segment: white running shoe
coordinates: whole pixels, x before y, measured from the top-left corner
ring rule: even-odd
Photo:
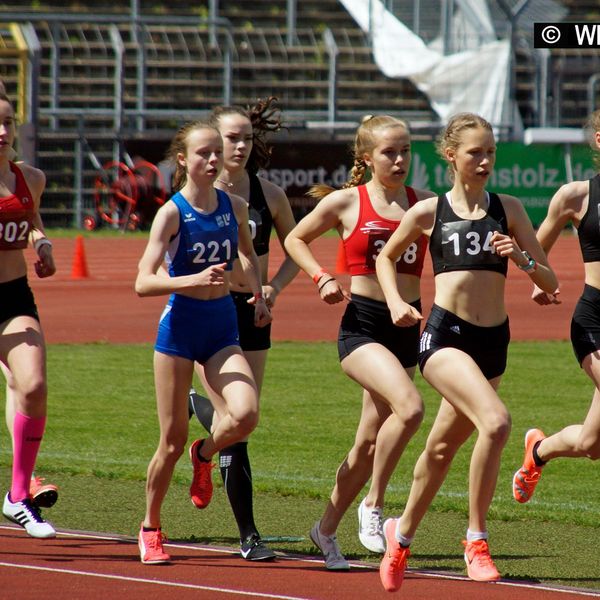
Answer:
[[[30,499],[26,498],[21,501],[12,503],[7,492],[4,500],[2,513],[7,519],[23,527],[30,536],[36,538],[55,538],[56,532],[52,525],[43,519],[38,509],[32,504]]]
[[[361,543],[370,551],[381,554],[385,553],[386,547],[386,541],[383,532],[383,524],[382,511],[380,507],[370,508],[366,507],[364,498],[358,508],[359,532],[359,538]]]
[[[313,527],[310,532],[310,536],[315,545],[318,547],[324,556],[326,568],[333,571],[346,571],[350,569],[350,565],[342,554],[337,543],[336,535],[328,536],[322,534],[319,529],[320,521],[318,521]]]

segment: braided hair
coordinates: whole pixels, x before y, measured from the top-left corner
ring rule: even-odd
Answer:
[[[362,120],[356,132],[352,150],[353,160],[353,165],[350,170],[348,179],[341,189],[345,189],[362,185],[367,180],[368,167],[364,158],[364,154],[371,154],[378,142],[377,135],[380,131],[391,128],[400,127],[409,132],[409,128],[406,122],[400,119],[386,115],[366,115]],[[308,195],[319,200],[336,189],[325,184],[317,184],[308,190]]]

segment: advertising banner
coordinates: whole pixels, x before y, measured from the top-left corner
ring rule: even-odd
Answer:
[[[548,203],[559,187],[567,181],[566,159],[566,148],[560,144],[533,144],[528,146],[518,142],[507,142],[498,144],[496,164],[487,187],[491,191],[513,195],[520,199],[534,225],[538,226],[546,215]],[[297,217],[301,217],[314,206],[314,201],[306,197],[306,193],[313,184],[324,183],[339,189],[347,180],[352,163],[350,143],[325,141],[321,142],[293,142],[275,145],[269,170],[262,174],[285,190],[293,205]],[[412,143],[412,165],[407,184],[441,193],[449,189],[451,185],[446,164],[437,154],[433,143],[416,141]],[[573,145],[570,149],[573,178],[577,180],[588,179],[594,175],[591,149],[585,145]]]
[[[488,185],[489,191],[514,195],[521,200],[534,226],[538,226],[546,215],[548,204],[553,195],[567,180],[566,158],[568,148],[561,144],[526,144],[515,142],[503,142],[498,144],[496,164]],[[318,141],[300,141],[286,140],[274,142],[271,163],[268,169],[260,174],[284,189],[292,204],[296,218],[301,218],[314,207],[315,201],[305,195],[312,185],[325,183],[339,189],[347,181],[353,161],[351,149],[352,143],[328,140]],[[412,145],[412,165],[407,184],[424,189],[430,189],[437,194],[448,190],[451,186],[446,163],[438,156],[432,142],[414,141]],[[585,143],[570,146],[572,175],[575,180],[584,180],[594,176],[591,149]],[[158,163],[164,156],[166,145],[165,140],[157,141],[144,140],[143,144],[133,140],[127,147],[130,154],[143,156],[147,160]],[[165,181],[169,181],[169,165],[165,165]]]

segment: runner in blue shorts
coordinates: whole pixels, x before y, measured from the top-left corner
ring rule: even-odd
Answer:
[[[270,160],[270,150],[266,136],[281,129],[281,118],[275,97],[268,97],[248,109],[235,106],[221,106],[214,108],[208,121],[220,130],[224,145],[224,167],[215,184],[218,189],[241,197],[247,202],[254,249],[257,254],[264,296],[268,307],[272,309],[282,291],[298,273],[298,268],[289,257],[285,257],[273,273],[269,273],[269,259],[271,239],[274,232],[281,246],[295,224],[290,204],[284,190],[259,174],[259,170],[266,169]],[[252,473],[248,448],[248,440],[244,439],[219,451],[219,467],[225,490],[240,534],[240,555],[247,561],[273,560],[276,554],[262,541],[254,516]],[[260,395],[266,366],[268,351],[271,346],[271,326],[257,327],[254,321],[253,296],[239,261],[234,261],[230,278],[230,289],[237,316],[240,346],[250,366]],[[207,384],[201,364],[196,364],[196,370],[206,394],[202,395],[193,388],[190,392],[190,416],[194,414],[207,430],[211,431],[224,413],[224,404],[218,393]]]
[[[223,398],[226,408],[224,416],[206,439],[194,442],[189,449],[194,469],[191,493],[195,506],[205,508],[212,498],[211,458],[219,450],[248,436],[258,423],[258,394],[251,370],[239,347],[235,309],[229,293],[229,280],[233,259],[238,256],[252,292],[257,326],[267,325],[272,319],[262,293],[258,260],[253,250],[246,204],[242,199],[215,189],[214,184],[223,166],[223,142],[218,130],[204,122],[193,122],[182,127],[171,142],[168,155],[176,166],[173,187],[177,192],[157,213],[152,225],[148,243],[140,261],[135,287],[139,296],[171,295],[160,319],[154,355],[155,382],[160,430],[159,445],[148,467],[146,490],[146,512],[138,537],[141,561],[148,564],[168,563],[170,556],[164,551],[161,524],[161,506],[168,489],[174,468],[186,445],[189,425],[188,394],[196,362],[203,364],[207,381]],[[169,277],[160,272],[163,261],[167,262]]]

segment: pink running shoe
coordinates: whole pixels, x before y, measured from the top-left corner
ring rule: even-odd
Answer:
[[[482,582],[495,581],[500,579],[500,575],[491,557],[488,544],[486,540],[481,539],[470,542],[465,541],[462,542],[465,547],[464,557],[467,568],[467,573],[470,579]]]
[[[216,466],[211,462],[202,461],[198,458],[197,449],[204,440],[200,439],[193,442],[189,449],[190,457],[193,468],[193,478],[190,487],[190,495],[192,503],[199,509],[203,509],[207,507],[212,499],[213,489],[211,474],[212,469]]]
[[[56,485],[50,484],[44,484],[45,479],[41,477],[31,476],[29,493],[33,505],[38,508],[50,508],[56,503],[58,496],[58,489]]]
[[[144,531],[142,522],[138,537],[138,544],[140,552],[141,562],[145,564],[164,564],[170,562],[171,556],[163,551],[163,544],[167,539],[160,529],[151,531]]]
[[[536,465],[533,456],[533,449],[537,442],[542,440],[547,436],[539,429],[529,429],[525,436],[525,452],[522,466],[515,472],[513,479],[513,496],[516,501],[520,503],[525,503],[530,500],[539,481],[543,467]]]
[[[395,536],[395,532],[397,519],[387,519],[383,526],[383,530],[386,540],[386,548],[384,556],[380,564],[380,579],[385,590],[389,592],[394,592],[400,589],[403,582],[407,561],[410,555],[410,551],[408,547],[401,547]]]

